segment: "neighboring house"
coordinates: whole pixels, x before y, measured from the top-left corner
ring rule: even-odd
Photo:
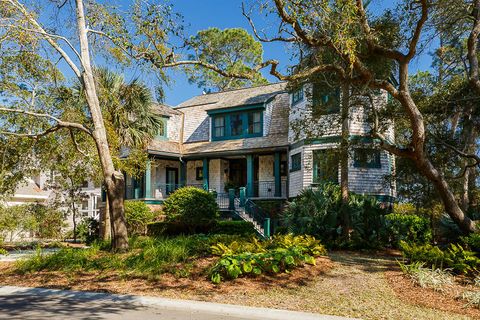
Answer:
[[[172,108],[157,104],[156,109],[164,118],[165,130],[158,135],[148,148],[150,160],[144,177],[137,180],[126,176],[126,199],[140,199],[150,204],[161,204],[171,192],[182,186],[195,186],[216,192],[219,199],[223,199],[230,188],[245,187],[246,199],[259,199],[284,200],[297,196],[302,190],[326,181],[339,182],[339,160],[333,151],[340,145],[341,123],[334,120],[339,111],[339,92],[317,95],[315,86],[307,85],[288,93],[286,82],[196,96]],[[349,188],[353,192],[375,196],[385,202],[391,202],[395,196],[395,185],[385,179],[394,169],[394,157],[374,146],[374,141],[367,137],[369,130],[362,107],[353,107],[349,123],[350,141],[361,141],[360,147],[354,149],[349,163]],[[388,97],[386,92],[378,92],[375,96],[375,103],[380,107],[386,105]],[[318,133],[309,133],[295,125],[310,122],[318,128]],[[387,130],[387,136],[393,140],[393,127]],[[319,103],[314,109],[308,106],[312,103]],[[318,114],[312,116],[312,110]]]
[[[3,204],[8,207],[11,206],[19,205],[36,203],[43,204],[47,204],[51,199],[53,194],[51,190],[47,190],[46,185],[47,176],[43,173],[31,178],[25,178],[23,182],[19,183],[19,184],[14,193],[10,197],[5,200]]]

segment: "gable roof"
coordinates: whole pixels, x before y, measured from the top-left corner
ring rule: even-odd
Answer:
[[[163,104],[154,103],[152,106],[152,109],[158,114],[169,117],[173,115],[179,115],[182,113],[174,109],[170,106]]]
[[[247,88],[230,90],[214,93],[205,94],[194,97],[174,107],[176,109],[199,106],[206,106],[206,110],[211,110],[220,109],[245,105],[261,104],[266,102],[273,97],[281,93],[286,92],[287,83],[285,82],[271,84]]]

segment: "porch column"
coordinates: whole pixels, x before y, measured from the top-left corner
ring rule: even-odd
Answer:
[[[275,152],[274,157],[274,167],[275,187],[275,191],[274,196],[277,197],[281,197],[282,193],[281,186],[281,172],[280,167],[281,163],[280,161],[281,159],[280,152]]]
[[[204,189],[208,191],[209,189],[209,160],[208,158],[204,158],[203,161],[203,185]]]
[[[151,163],[150,159],[148,159],[146,165],[146,170],[144,176],[144,198],[152,198],[151,185]]]
[[[254,158],[252,154],[246,156],[247,164],[247,197],[253,197],[254,195]]]
[[[180,177],[179,182],[181,187],[185,186],[186,184],[186,179],[187,165],[186,160],[180,162]]]
[[[124,199],[127,200],[129,195],[128,192],[128,180],[127,182],[128,177],[125,171],[123,174],[124,178],[124,182],[125,186],[124,185],[125,190],[124,195]]]

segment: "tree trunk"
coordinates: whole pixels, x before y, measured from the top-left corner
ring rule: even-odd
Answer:
[[[76,5],[77,23],[80,46],[80,52],[83,69],[81,80],[84,86],[86,99],[91,115],[94,126],[94,129],[92,134],[97,148],[103,172],[105,186],[108,197],[112,230],[112,250],[128,250],[128,236],[125,222],[124,209],[124,178],[121,172],[115,171],[109,147],[102,114],[97,93],[90,59],[90,55],[84,9],[82,0],[76,0]]]
[[[432,182],[440,196],[444,205],[446,212],[465,234],[476,232],[477,228],[475,222],[468,217],[467,217],[458,204],[454,195],[445,179],[426,157],[414,159],[416,165],[420,172],[421,172]]]
[[[344,236],[349,236],[351,225],[348,209],[349,195],[349,186],[348,188],[349,181],[348,176],[349,172],[348,168],[349,152],[349,112],[350,92],[350,88],[348,84],[342,84],[341,87],[342,92],[341,109],[341,114],[342,130],[341,135],[342,137],[340,147],[340,181],[342,201],[342,214],[343,228],[342,228]]]
[[[112,234],[111,230],[112,226],[111,227],[110,211],[109,207],[108,195],[107,195],[104,209],[100,216],[100,231],[99,229],[100,235],[100,239],[104,241],[111,240],[111,234]]]

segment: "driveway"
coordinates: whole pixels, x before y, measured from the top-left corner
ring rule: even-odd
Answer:
[[[319,315],[315,314],[263,308],[258,308],[184,300],[177,300],[152,297],[71,291],[36,288],[29,288],[5,286],[0,288],[0,319],[27,319],[31,320],[38,319],[67,319],[71,320],[82,319],[136,319],[147,320],[151,319],[174,320],[219,320],[223,319],[242,320],[268,319],[289,320],[339,320],[348,318]]]

